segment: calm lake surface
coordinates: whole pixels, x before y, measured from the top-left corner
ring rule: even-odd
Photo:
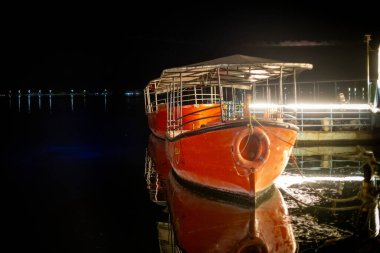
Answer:
[[[47,96],[0,97],[1,132],[0,158],[4,181],[2,193],[3,229],[3,252],[19,252],[27,250],[42,252],[161,252],[173,252],[179,247],[190,252],[194,247],[199,251],[221,252],[243,238],[252,215],[252,210],[229,203],[220,202],[180,186],[169,172],[162,154],[162,144],[152,141],[145,117],[143,97],[128,97],[117,94],[106,96]],[[345,203],[331,203],[323,197],[338,198],[347,198],[357,195],[361,186],[363,161],[357,157],[357,146],[353,145],[321,151],[318,147],[308,150],[298,149],[298,155],[291,161],[269,196],[258,201],[256,216],[257,229],[263,228],[262,235],[268,232],[272,221],[264,222],[270,209],[286,210],[289,214],[284,220],[279,215],[277,221],[288,228],[283,235],[290,240],[294,239],[297,252],[313,252],[326,240],[352,236],[357,229],[357,210],[337,211],[333,208],[358,206],[362,203],[358,200]],[[170,217],[177,217],[176,222],[188,229],[176,237],[181,240],[180,245],[174,243]],[[372,247],[370,252],[377,252],[379,244],[361,239],[355,247],[346,242],[346,252],[351,252],[361,245]],[[378,146],[364,147],[378,155]],[[279,249],[285,242],[276,240]],[[177,213],[168,214],[177,210],[182,210],[182,215]],[[172,194],[168,203],[167,191]],[[300,171],[305,175],[303,181]]]

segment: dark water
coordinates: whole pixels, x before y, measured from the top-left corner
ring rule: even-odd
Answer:
[[[32,98],[30,110],[28,109],[27,97],[22,98],[20,110],[15,98],[10,109],[7,98],[1,96],[1,143],[0,157],[3,182],[2,186],[2,227],[3,235],[2,252],[21,252],[25,250],[34,250],[38,252],[157,252],[157,237],[155,233],[155,207],[149,198],[144,177],[144,165],[148,131],[146,124],[142,98],[129,98],[117,95],[108,98],[107,107],[104,107],[104,97],[87,97],[85,106],[82,98],[74,98],[75,108],[72,110],[70,97],[54,97],[51,111],[47,98],[43,99],[40,111],[37,97]]]
[[[167,177],[162,175],[151,159],[148,151],[150,138],[145,116],[142,97],[127,97],[120,95],[75,97],[65,96],[49,98],[28,97],[13,97],[10,104],[8,97],[0,97],[1,125],[0,162],[3,181],[2,188],[2,252],[19,252],[27,250],[42,252],[161,252],[175,252],[177,242],[173,239],[166,193]],[[336,207],[358,206],[361,202],[357,200],[342,204],[333,204],[316,193],[333,198],[345,198],[357,195],[360,190],[363,164],[356,155],[355,146],[341,154],[336,149],[323,155],[311,152],[304,156],[297,156],[297,162],[291,162],[277,184],[285,204],[284,208],[289,212],[288,223],[297,245],[297,252],[313,252],[328,239],[337,240],[352,236],[357,230],[357,210],[333,211],[314,207],[319,206],[331,208]],[[360,246],[353,246],[346,242],[345,252],[377,252],[379,244],[362,240],[350,240]],[[223,215],[236,213],[235,207],[228,204],[222,209],[214,202],[200,200],[189,193],[187,198],[216,210],[228,210]],[[311,180],[300,181],[299,169]],[[203,216],[216,217],[216,213],[208,213],[203,209]],[[250,215],[246,209],[239,209],[239,213]],[[159,166],[167,166],[164,160],[158,160]],[[238,237],[242,230],[231,231]],[[361,246],[371,250],[357,251]],[[365,147],[375,151],[380,150],[376,147]],[[197,229],[197,235],[203,235],[202,230]],[[310,206],[301,204],[293,199],[297,199]],[[200,219],[206,226],[208,219]],[[216,252],[224,252],[222,247]],[[328,249],[322,252],[332,252]]]

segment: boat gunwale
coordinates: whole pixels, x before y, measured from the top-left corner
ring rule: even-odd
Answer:
[[[209,200],[228,204],[238,206],[242,208],[252,208],[254,205],[256,209],[264,202],[270,198],[273,194],[276,187],[274,183],[270,185],[266,188],[260,191],[256,192],[252,195],[246,193],[229,191],[218,188],[207,186],[202,185],[195,182],[190,181],[178,175],[174,168],[169,173],[168,177],[172,177],[176,183],[202,198],[205,198]]]
[[[284,128],[299,132],[299,128],[295,125],[290,123],[274,121],[269,121],[265,120],[261,121],[257,120],[251,122],[248,120],[241,120],[237,121],[233,121],[221,122],[218,124],[203,127],[198,129],[192,130],[186,130],[182,133],[180,133],[173,137],[169,137],[170,130],[166,132],[165,138],[170,142],[178,141],[180,139],[192,136],[203,134],[209,132],[217,131],[232,128],[244,126],[251,124],[255,127],[259,127],[260,126],[264,127],[268,126]]]

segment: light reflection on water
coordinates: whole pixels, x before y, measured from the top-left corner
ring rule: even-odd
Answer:
[[[137,179],[142,177],[146,140],[140,137],[147,134],[142,97],[130,97],[114,94],[107,97],[107,111],[104,110],[104,97],[87,95],[84,108],[84,97],[74,96],[74,112],[72,112],[70,96],[51,96],[51,106],[49,106],[49,96],[41,96],[41,110],[38,96],[30,96],[30,111],[28,107],[28,96],[21,96],[19,106],[17,93],[12,99],[10,105],[8,96],[0,96],[0,110],[2,117],[2,135],[0,149],[1,172],[6,192],[2,198],[3,228],[6,232],[3,238],[3,247],[16,252],[23,252],[31,248],[41,252],[154,252],[149,242],[156,241],[153,235],[154,228],[148,231],[140,229],[149,227],[153,211],[149,211],[147,207],[153,205],[146,194],[144,181]],[[137,168],[128,171],[124,168]]]
[[[373,233],[378,234],[379,230],[378,224],[373,231],[373,222],[371,226],[371,232],[369,232],[368,224],[359,219],[362,215],[363,205],[367,203],[362,191],[363,175],[364,168],[371,160],[362,151],[372,151],[373,147],[351,146],[334,147],[315,147],[312,153],[313,147],[299,148],[294,151],[297,155],[289,163],[285,171],[275,182],[277,186],[281,188],[292,218],[292,224],[301,252],[311,250],[320,249],[314,252],[328,252],[328,250],[344,250],[348,252],[355,252],[360,249],[364,252],[374,252],[373,250],[380,246],[379,242],[367,241],[368,237],[366,233],[374,235]],[[373,207],[374,213],[370,213],[366,217],[379,224],[378,205]],[[352,246],[353,238],[357,238],[356,246]],[[329,244],[323,245],[327,241],[334,242],[334,247]],[[374,199],[378,199],[378,193],[374,193]],[[376,189],[376,181],[371,181]],[[343,239],[348,238],[351,244]]]
[[[325,148],[329,153],[310,153],[311,148],[307,148],[309,154],[299,154],[303,150],[294,150],[298,155],[291,160],[283,174],[275,181],[275,185],[284,201],[281,207],[284,211],[282,219],[277,219],[277,224],[282,222],[282,226],[287,228],[289,239],[294,236],[296,248],[288,247],[275,240],[267,240],[266,243],[270,248],[274,242],[280,250],[270,252],[328,252],[332,249],[351,251],[363,248],[363,252],[375,252],[380,245],[379,241],[368,240],[363,237],[354,240],[350,238],[366,231],[365,223],[359,221],[360,215],[359,211],[363,200],[360,195],[363,178],[363,167],[366,163],[362,156],[357,155],[361,151],[355,146],[348,148],[346,146],[341,149],[337,147]],[[224,238],[229,233],[229,239],[235,238],[235,246],[239,244],[239,239],[243,238],[247,228],[247,223],[239,225],[240,229],[224,231],[221,227],[211,232],[220,211],[227,213],[234,208],[227,204],[216,204],[194,194],[182,187],[174,191],[169,189],[173,184],[169,163],[159,156],[164,155],[164,142],[150,136],[148,146],[146,169],[147,186],[150,192],[151,200],[157,204],[169,207],[161,209],[169,215],[166,221],[158,221],[157,226],[160,235],[161,248],[161,252],[180,252],[180,248],[186,252],[226,252],[215,246],[224,247],[229,252],[233,249],[231,240]],[[190,217],[195,204],[199,208],[198,217]],[[374,224],[379,221],[379,212],[371,216]],[[173,206],[173,202],[178,204],[179,198],[181,202],[181,208]],[[208,205],[210,212],[206,213],[202,207]],[[334,249],[330,244],[323,245],[328,241],[334,242]],[[206,225],[209,220],[213,220],[214,224]],[[225,225],[229,222],[225,215],[224,220]],[[194,245],[194,241],[206,245]],[[209,245],[200,238],[208,239]],[[192,233],[196,233],[201,236],[196,238]],[[260,222],[256,215],[256,226]],[[345,242],[344,237],[349,239],[350,243]],[[167,202],[168,197],[175,200]],[[378,224],[372,226],[379,230]],[[159,161],[159,166],[155,165],[155,161]],[[347,149],[353,152],[347,154]],[[356,246],[351,245],[355,240]],[[212,208],[213,204],[219,208]],[[178,209],[180,213],[173,213]],[[267,231],[274,231],[267,227]],[[185,239],[188,235],[191,239]],[[185,207],[187,201],[189,206]],[[207,232],[203,231],[208,227]],[[175,187],[179,187],[177,182]],[[246,217],[240,213],[241,217]]]
[[[50,112],[51,113],[59,109],[63,105],[61,104],[66,104],[67,108],[71,111],[80,110],[86,108],[88,101],[88,97],[98,100],[96,103],[99,103],[99,100],[103,100],[103,111],[106,112],[107,110],[107,99],[110,95],[105,94],[101,95],[78,95],[74,94],[62,95],[54,95],[50,94],[40,95],[20,95],[6,96],[2,97],[3,102],[8,101],[8,107],[10,111],[16,110],[19,112],[25,112],[30,113],[40,111]]]

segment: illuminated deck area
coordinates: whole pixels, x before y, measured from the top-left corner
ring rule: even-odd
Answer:
[[[297,136],[298,144],[307,146],[322,143],[327,145],[339,142],[344,143],[361,142],[366,143],[370,143],[380,139],[379,128],[380,130],[380,115],[379,110],[371,105],[365,104],[290,104],[281,106],[272,104],[255,104],[251,105],[251,111],[255,118],[263,117],[267,111],[275,112],[273,118],[281,114],[285,122],[293,123],[299,127],[300,131]]]

